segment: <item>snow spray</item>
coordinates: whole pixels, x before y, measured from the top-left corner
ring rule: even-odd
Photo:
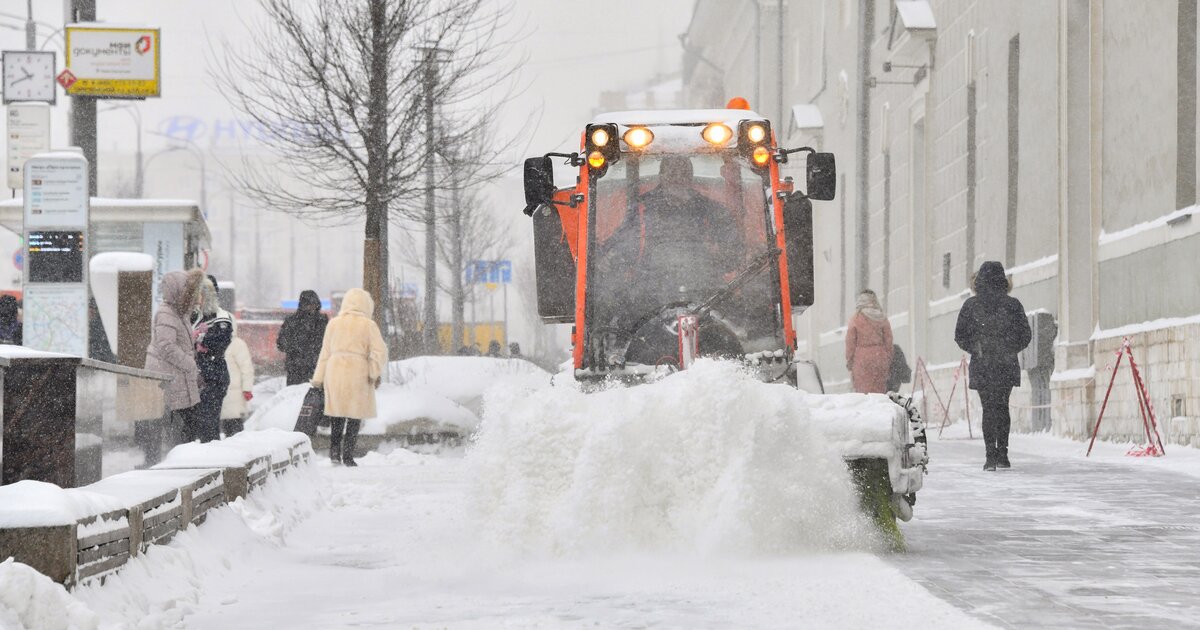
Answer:
[[[558,555],[652,551],[712,554],[776,554],[875,549],[879,541],[859,511],[847,467],[810,425],[805,394],[787,386],[764,384],[734,363],[700,358],[689,369],[650,384],[585,393],[572,384],[531,390],[492,390],[485,400],[483,425],[467,456],[473,468],[472,508],[482,535],[501,547]]]

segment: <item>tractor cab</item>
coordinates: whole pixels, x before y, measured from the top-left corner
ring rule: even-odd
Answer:
[[[718,356],[745,361],[762,369],[764,378],[778,379],[787,371],[796,346],[792,317],[813,304],[812,200],[831,200],[835,186],[834,157],[808,148],[788,150],[778,148],[768,120],[747,109],[627,112],[602,115],[584,128],[579,153],[552,153],[525,161],[526,212],[533,218],[539,315],[548,323],[573,323],[574,364],[577,378],[636,377],[684,368],[697,356]],[[790,178],[780,178],[779,166],[800,151],[807,154],[807,190],[795,191]],[[574,187],[554,187],[555,160],[576,172]]]

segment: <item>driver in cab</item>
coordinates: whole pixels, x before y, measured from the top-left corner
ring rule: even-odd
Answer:
[[[738,227],[725,207],[700,193],[694,180],[693,165],[687,156],[672,155],[663,157],[659,166],[659,185],[642,196],[637,214],[627,217],[624,224],[613,238],[615,260],[610,261],[621,267],[634,270],[633,278],[644,277],[656,284],[664,283],[674,291],[682,287],[701,290],[722,284],[724,275],[735,270],[744,253]]]

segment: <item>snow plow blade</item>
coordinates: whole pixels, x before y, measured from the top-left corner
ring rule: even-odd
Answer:
[[[909,398],[894,393],[887,395],[811,395],[809,401],[813,424],[846,461],[860,497],[861,506],[895,551],[904,551],[904,541],[895,519],[906,521],[911,519],[917,491],[921,490],[928,460],[927,445],[923,423],[918,411]]]

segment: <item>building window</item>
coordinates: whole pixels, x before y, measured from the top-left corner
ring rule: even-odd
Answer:
[[[951,253],[947,252],[943,254],[942,269],[942,284],[945,289],[950,289]]]

